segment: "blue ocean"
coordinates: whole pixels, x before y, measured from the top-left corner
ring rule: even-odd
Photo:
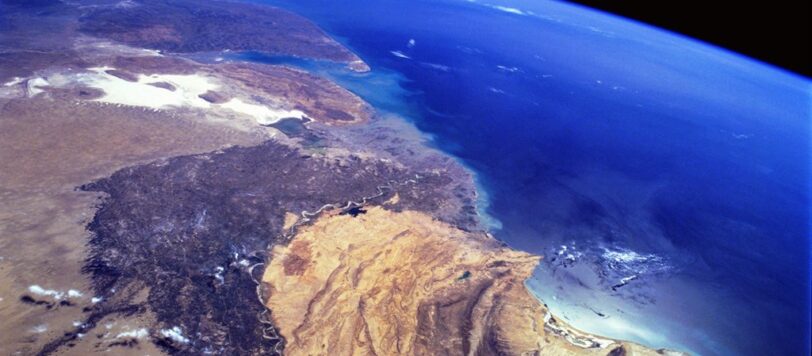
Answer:
[[[372,73],[355,74],[329,64],[270,57],[255,53],[239,54],[238,59],[298,65],[340,82],[384,111],[396,113],[430,135],[432,144],[456,157],[475,172],[485,198],[480,207],[496,237],[516,248],[545,256],[528,285],[558,315],[585,331],[705,355],[809,355],[810,342],[810,111],[812,107],[812,81],[696,41],[621,18],[561,2],[521,0],[356,1],[274,0],[262,2],[286,8],[313,20],[371,64]]]

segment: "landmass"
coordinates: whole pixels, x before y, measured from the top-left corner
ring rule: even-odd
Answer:
[[[326,213],[312,224],[300,229],[289,244],[275,246],[263,278],[273,321],[286,339],[285,352],[291,355],[335,354],[478,355],[560,355],[583,354],[618,355],[666,355],[679,353],[663,350],[652,350],[636,344],[603,338],[576,330],[554,316],[525,287],[524,282],[531,274],[540,257],[511,249],[484,233],[466,232],[418,211],[393,211],[385,204],[366,207],[363,213],[353,216],[335,211]]]
[[[79,22],[79,31],[92,36],[109,39],[136,47],[152,49],[174,53],[185,53],[223,51],[259,51],[274,55],[287,55],[315,59],[322,59],[345,63],[355,70],[368,71],[368,66],[356,55],[327,35],[311,22],[297,15],[278,8],[247,3],[236,4],[222,1],[209,1],[205,2],[184,0],[174,1],[143,0],[118,2],[115,6],[101,7],[82,16]]]
[[[85,354],[110,351],[120,354],[229,354],[378,353],[391,354],[579,352],[617,355],[667,353],[579,332],[554,317],[523,285],[539,257],[510,249],[487,234],[476,209],[477,194],[471,173],[449,156],[429,147],[418,131],[403,120],[385,117],[356,95],[329,80],[291,67],[226,61],[203,64],[186,55],[203,52],[252,51],[345,63],[349,70],[369,70],[360,58],[302,17],[277,8],[233,2],[147,1],[44,1],[4,1],[0,7],[0,139],[0,354]]]

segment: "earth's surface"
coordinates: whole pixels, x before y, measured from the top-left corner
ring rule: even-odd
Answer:
[[[18,1],[0,0],[0,354],[386,354],[595,354],[808,355],[810,345],[809,218],[812,81],[690,39],[566,3],[516,0],[360,1]]]

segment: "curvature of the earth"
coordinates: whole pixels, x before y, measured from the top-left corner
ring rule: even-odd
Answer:
[[[805,172],[803,104],[809,100],[809,82],[687,40],[563,4],[443,1],[322,3],[274,1],[0,1],[0,354],[418,354],[698,354],[796,353],[808,347],[808,305],[799,305],[808,250],[778,248],[807,241],[798,219],[809,197],[799,183]]]

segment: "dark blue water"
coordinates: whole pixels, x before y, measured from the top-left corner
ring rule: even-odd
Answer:
[[[809,354],[809,268],[810,81],[700,43],[611,16],[557,2],[519,1],[267,1],[309,17],[348,45],[374,68],[370,75],[326,73],[375,104],[403,114],[436,139],[432,142],[474,169],[489,198],[488,214],[496,220],[495,235],[515,247],[546,256],[529,285],[553,310],[580,328],[658,346],[667,346],[704,354]]]

